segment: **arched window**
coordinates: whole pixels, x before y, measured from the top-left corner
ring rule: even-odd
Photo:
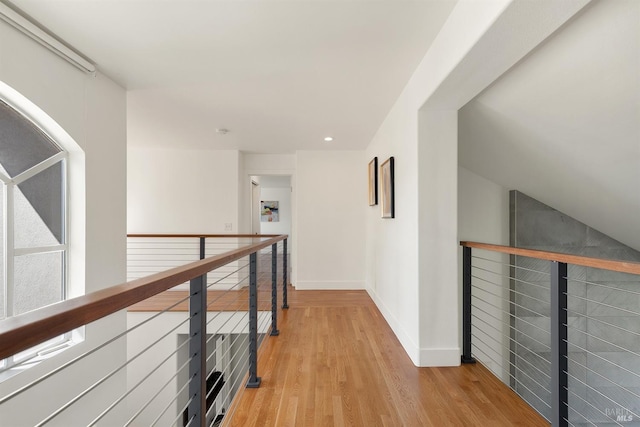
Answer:
[[[1,240],[0,251],[2,260],[0,266],[0,320],[27,312],[65,299],[67,295],[67,223],[66,172],[67,152],[33,122],[6,103],[0,100],[0,197]],[[67,341],[69,337],[62,336],[52,341],[0,362],[0,371],[9,368],[20,362],[33,357],[43,350]]]

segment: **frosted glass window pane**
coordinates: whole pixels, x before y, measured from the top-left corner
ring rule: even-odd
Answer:
[[[63,243],[63,220],[64,216],[63,209],[63,163],[59,162],[20,184],[14,191],[14,210],[15,214],[14,225],[15,248],[35,247],[54,245]]]
[[[63,252],[53,252],[19,256],[14,258],[14,314],[18,315],[62,300]]]
[[[54,155],[62,150],[31,122],[5,103],[0,102],[0,162],[10,176],[14,177]]]

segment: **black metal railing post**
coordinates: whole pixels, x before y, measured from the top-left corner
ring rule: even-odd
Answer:
[[[288,273],[287,258],[287,240],[286,237],[283,241],[283,300],[282,309],[287,309],[289,308],[287,300],[287,282],[288,276],[287,278]]]
[[[189,349],[191,358],[189,365],[189,392],[190,400],[188,406],[188,413],[189,419],[195,420],[189,425],[205,425],[206,413],[206,302],[206,286],[205,275],[194,278],[190,282],[190,297],[189,308],[190,312]]]
[[[463,274],[462,313],[463,352],[461,358],[461,362],[467,364],[477,362],[472,356],[471,327],[472,316],[471,315],[471,263],[472,259],[471,254],[471,248],[465,246],[463,249]]]
[[[199,240],[199,259],[201,259],[201,260],[205,258],[205,237],[200,237]]]
[[[567,297],[567,263],[551,261],[551,294],[550,298],[551,304],[550,320],[551,336],[551,388],[552,400],[551,405],[552,409],[551,426],[556,427],[568,426],[568,354]]]
[[[279,335],[279,331],[277,327],[277,243],[272,245],[272,304],[272,320],[271,331],[270,335],[275,336]]]
[[[257,282],[257,253],[253,252],[250,256],[250,273],[249,296],[249,378],[246,387],[249,388],[258,388],[261,382],[261,378],[257,376],[257,307],[258,303]]]

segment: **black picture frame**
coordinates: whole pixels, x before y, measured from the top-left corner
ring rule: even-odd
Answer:
[[[378,204],[378,158],[374,157],[368,164],[368,188],[369,206],[374,206]]]
[[[381,164],[380,169],[381,202],[381,210],[382,218],[395,218],[395,191],[394,186],[395,161],[393,156]]]

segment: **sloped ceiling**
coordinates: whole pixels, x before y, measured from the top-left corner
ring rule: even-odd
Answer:
[[[592,3],[548,40],[481,94],[459,111],[459,165],[509,189],[517,189],[640,251],[640,2],[635,0],[600,0]]]
[[[10,0],[20,9],[95,62],[98,68],[128,90],[128,144],[180,148],[238,149],[257,153],[290,153],[299,150],[365,149],[452,10],[456,0],[162,0]],[[227,135],[216,134],[216,128],[230,129]],[[335,139],[327,145],[323,139],[330,135]]]

